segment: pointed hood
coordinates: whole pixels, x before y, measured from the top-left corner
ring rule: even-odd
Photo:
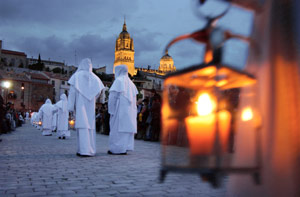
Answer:
[[[63,93],[60,97],[60,100],[57,104],[56,102],[56,106],[60,108],[60,110],[61,108],[63,112],[66,112],[67,110],[67,104],[68,104],[67,100],[67,96],[64,94]]]
[[[104,86],[102,82],[92,71],[92,64],[90,58],[86,58],[81,61],[81,62],[77,70],[71,77],[68,83],[74,86],[77,91],[83,96],[89,100],[92,100],[96,95],[100,94],[101,90],[105,87]]]
[[[137,88],[136,87],[133,82],[129,79],[128,74],[128,67],[125,65],[120,65],[115,67],[115,80],[111,87],[109,91],[114,91],[122,93],[128,100],[130,102],[131,102],[136,99],[136,94],[138,94]]]

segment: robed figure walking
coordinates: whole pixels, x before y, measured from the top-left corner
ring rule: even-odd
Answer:
[[[52,134],[52,124],[53,112],[54,108],[50,99],[47,99],[45,103],[46,104],[43,104],[39,110],[38,115],[39,113],[39,120],[43,121],[42,122],[42,135],[47,136],[51,136]]]
[[[115,67],[115,80],[112,85],[109,91],[108,110],[110,117],[110,124],[109,145],[109,149],[108,154],[127,154],[127,151],[131,151],[134,150],[134,135],[137,131],[137,115],[136,96],[138,93],[137,89],[133,82],[129,79],[128,74],[128,69],[126,65],[120,65]]]
[[[69,116],[68,105],[67,96],[64,94],[63,93],[60,97],[60,101],[55,104],[54,107],[56,108],[55,111],[57,115],[57,123],[56,125],[57,135],[59,139],[65,139],[66,137],[70,137],[70,132],[68,128],[68,122]]]
[[[96,153],[96,146],[95,119],[95,102],[96,98],[100,95],[101,91],[104,87],[102,82],[92,71],[92,64],[90,59],[87,58],[82,60],[76,72],[73,74],[68,82],[70,84],[70,88],[68,102],[68,109],[71,113],[75,111],[75,128],[77,132],[78,145],[77,154],[79,156],[94,156]]]

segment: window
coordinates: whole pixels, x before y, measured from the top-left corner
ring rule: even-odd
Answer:
[[[52,81],[52,85],[54,86],[55,85],[55,81],[53,79]]]
[[[65,81],[62,81],[62,85],[65,85]]]
[[[8,95],[7,94],[8,99],[16,99],[17,97],[16,93],[14,91],[10,91]]]

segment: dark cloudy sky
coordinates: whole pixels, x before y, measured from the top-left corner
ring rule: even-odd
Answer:
[[[150,64],[154,68],[158,67],[160,59],[163,54],[163,50],[169,41],[179,35],[192,32],[201,28],[206,22],[198,16],[195,7],[195,0],[75,0],[0,0],[0,38],[3,42],[3,49],[23,51],[30,57],[37,57],[40,52],[42,59],[49,59],[57,61],[64,61],[69,65],[75,65],[75,49],[77,56],[77,63],[83,58],[87,57],[91,58],[95,67],[100,67],[105,65],[112,66],[114,59],[114,48],[116,39],[121,31],[125,16],[128,31],[134,40],[135,50],[135,67],[145,67]],[[185,41],[174,45],[168,53],[173,57],[176,68],[183,68],[189,65],[199,63],[203,55],[203,46],[189,41]],[[224,17],[223,26],[241,34],[246,35],[250,33],[251,27],[252,14],[233,7],[229,15]],[[215,6],[210,10],[222,9],[222,5]]]

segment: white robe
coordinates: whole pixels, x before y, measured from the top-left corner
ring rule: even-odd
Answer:
[[[69,111],[66,109],[63,108],[66,107],[67,109],[67,106],[62,106],[65,104],[67,105],[67,102],[63,103],[65,101],[61,100],[55,104],[55,106],[57,113],[57,136],[60,137],[67,136],[65,137],[70,137],[70,132],[68,128]]]
[[[49,100],[50,102],[47,102],[48,100],[47,98],[47,100],[45,104],[41,106],[40,110],[39,111],[39,118],[42,122],[42,131],[43,129],[42,135],[52,135],[52,112],[54,108],[53,107],[50,100]]]
[[[57,115],[59,114],[55,113],[54,113],[52,117],[52,131],[55,131],[57,127],[57,120],[58,116]],[[55,107],[54,108],[55,110]]]
[[[77,151],[80,155],[85,155],[94,156],[96,153],[96,142],[95,135],[96,137],[95,128],[95,104],[96,98],[100,95],[101,91],[104,87],[101,81],[97,76],[92,73],[92,67],[91,63],[89,59],[84,59],[80,64],[78,70],[69,80],[70,88],[68,100],[68,110],[72,112],[76,110],[75,117],[75,127],[77,131],[78,148]]]
[[[30,118],[29,117],[29,112],[26,112],[25,115],[25,119],[26,123]]]
[[[110,124],[109,145],[109,149],[113,154],[125,153],[128,151],[134,151],[134,135],[137,131],[137,116],[136,95],[138,92],[135,86],[128,77],[127,68],[120,68],[124,66],[122,65],[116,67],[116,74],[117,76],[115,81],[111,88],[109,96],[108,106],[108,110],[110,114]],[[118,73],[118,69],[123,69],[122,73]]]
[[[68,100],[68,109],[73,112],[74,107],[76,108],[75,121],[75,127],[77,131],[77,135],[78,145],[77,153],[81,154],[82,155],[88,155],[92,156],[96,154],[95,123],[95,102],[96,98],[95,98],[90,101],[87,99],[81,94],[72,86],[70,88]]]

